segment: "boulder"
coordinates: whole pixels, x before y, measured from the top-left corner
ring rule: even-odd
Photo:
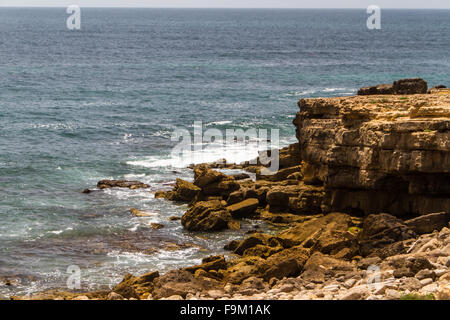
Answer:
[[[199,193],[202,189],[190,182],[177,178],[176,183],[170,195],[169,200],[178,201],[189,202],[193,200]]]
[[[269,250],[273,253],[276,253],[273,250],[279,251],[288,246],[284,243],[282,239],[267,234],[259,233],[254,233],[243,240],[239,242],[231,242],[226,248],[233,250],[235,254],[242,255],[248,255],[262,256],[266,257]],[[259,248],[252,251],[250,250],[257,247]],[[262,255],[258,254],[258,252],[263,253]]]
[[[408,227],[403,221],[389,214],[383,213],[378,214],[371,214],[364,219],[362,231],[358,235],[358,240],[360,247],[360,251],[363,256],[368,256],[369,254],[380,255],[376,253],[381,249],[397,242],[417,237],[416,236],[415,232]]]
[[[298,246],[287,249],[281,251],[272,255],[266,259],[266,262],[263,267],[260,267],[260,271],[264,279],[268,281],[273,278],[280,279],[286,277],[292,277],[297,276],[302,272],[303,268],[309,257],[309,250],[303,248],[303,247]]]
[[[412,230],[418,234],[422,234],[431,233],[435,230],[439,231],[443,228],[448,226],[450,219],[450,212],[441,212],[439,213],[435,213],[424,215],[405,221],[405,224]]]
[[[102,180],[97,183],[97,188],[102,189],[113,188],[117,187],[118,188],[125,188],[134,189],[145,188],[149,188],[150,186],[144,183],[137,181],[117,180]]]
[[[165,298],[176,295],[186,298],[186,295],[190,293],[194,295],[200,292],[216,289],[222,287],[218,281],[208,278],[196,278],[190,272],[182,270],[173,270],[154,280],[154,289],[152,292],[153,299],[158,299]]]
[[[153,281],[160,276],[158,271],[152,271],[144,274],[140,276],[134,276],[131,274],[126,274],[121,283],[120,283],[113,288],[113,292],[120,295],[125,298],[129,299],[132,298],[139,299],[143,294],[148,293],[153,289]]]
[[[231,193],[230,193],[226,201],[227,203],[227,204],[231,205],[242,201],[244,200],[244,194],[245,194],[243,190],[237,190],[239,191],[235,191]]]
[[[352,263],[331,257],[331,256],[317,252],[312,255],[305,264],[301,276],[302,279],[308,282],[318,283],[322,283],[336,277],[337,274],[351,274],[355,272],[356,268]]]
[[[289,185],[287,186],[275,186],[268,191],[266,196],[266,200],[268,204],[269,204],[271,208],[285,208],[289,206],[289,199],[292,197],[298,197],[299,193],[300,193],[301,189],[298,185]]]
[[[229,228],[228,227],[228,223],[232,221],[232,217],[228,210],[226,210],[221,201],[215,200],[211,201],[201,201],[194,204],[183,216],[181,220],[182,225],[189,231],[217,231]]]
[[[217,183],[223,180],[228,178],[226,175],[220,172],[213,170],[209,169],[207,166],[201,165],[194,169],[194,185],[203,189],[203,188],[214,183]]]
[[[400,95],[419,94],[426,94],[428,89],[428,85],[426,81],[420,78],[415,78],[411,79],[403,79],[395,81],[394,80],[393,86],[393,90],[394,94]]]
[[[137,279],[131,274],[126,274],[121,283],[120,283],[113,288],[113,292],[120,295],[121,296],[128,299],[133,298],[139,298],[139,296],[136,291],[134,285],[134,281]]]
[[[393,85],[391,84],[380,84],[378,85],[364,87],[358,90],[357,94],[360,95],[389,95],[394,93]]]
[[[193,266],[184,268],[183,270],[193,273],[194,273],[198,270],[201,269],[205,271],[209,271],[213,270],[217,271],[221,269],[225,269],[227,268],[227,264],[225,259],[223,255],[217,255],[219,256],[214,256],[208,257],[203,259],[201,265]]]
[[[231,213],[231,214],[233,218],[242,218],[252,216],[257,208],[259,204],[259,203],[258,199],[253,198],[249,198],[241,202],[233,204],[225,208]]]

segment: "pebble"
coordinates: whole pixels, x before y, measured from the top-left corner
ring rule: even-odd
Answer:
[[[309,290],[311,290],[315,289],[316,285],[313,283],[309,283],[305,285],[305,288]]]
[[[335,292],[339,290],[340,288],[340,286],[338,285],[328,285],[323,288],[323,289],[327,291]]]
[[[426,278],[421,280],[420,279],[420,283],[424,286],[426,286],[434,282],[433,281],[431,278]]]
[[[346,289],[353,287],[355,285],[356,281],[356,279],[350,279],[344,282],[344,287],[348,288]]]
[[[399,300],[401,297],[401,293],[399,291],[391,289],[386,289],[385,295],[385,299],[386,298],[390,300]]]

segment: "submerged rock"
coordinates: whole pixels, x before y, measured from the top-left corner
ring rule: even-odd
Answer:
[[[379,85],[364,87],[358,90],[358,95],[387,95],[392,94],[394,93],[393,86],[392,84],[379,84]]]
[[[97,183],[97,188],[101,189],[114,188],[127,188],[132,189],[149,188],[150,186],[146,184],[139,181],[118,180],[102,180]]]

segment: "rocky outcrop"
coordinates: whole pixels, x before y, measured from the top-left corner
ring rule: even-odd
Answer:
[[[381,84],[373,86],[365,87],[358,90],[358,95],[390,95],[394,94],[399,95],[422,94],[427,93],[428,85],[426,81],[420,78],[414,78],[412,79],[403,79],[394,81],[393,84]]]
[[[298,102],[300,110],[294,122],[296,126],[301,158],[304,163],[304,176],[311,182],[324,184],[326,191],[326,198],[322,206],[325,211],[337,211],[364,214],[387,212],[397,215],[434,213],[433,212],[450,212],[450,95],[427,94],[402,97],[389,95],[378,98],[371,96],[362,96],[320,99],[303,99]],[[408,87],[408,82],[398,85]]]
[[[255,198],[249,198],[245,200],[238,203],[236,203],[225,208],[229,211],[233,218],[242,218],[252,216],[259,205],[259,200]]]
[[[393,86],[393,93],[398,95],[419,94],[423,94],[427,93],[428,86],[426,81],[420,78],[416,78],[412,79],[403,79],[394,81]]]
[[[201,190],[202,189],[190,182],[177,178],[175,186],[174,185],[173,190],[165,193],[165,196],[168,200],[185,202],[189,202],[196,197],[197,197]]]
[[[181,220],[182,225],[189,231],[217,231],[222,230],[228,228],[228,223],[232,221],[232,217],[229,211],[227,210],[222,202],[218,200],[214,200],[210,201],[202,201],[198,202],[186,212],[183,216]]]

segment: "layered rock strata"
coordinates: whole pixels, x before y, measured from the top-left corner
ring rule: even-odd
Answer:
[[[397,215],[421,214],[444,211],[450,212],[450,95],[438,94],[422,95],[394,96],[361,96],[315,99],[301,99],[298,104],[300,109],[294,121],[298,140],[300,157],[304,163],[305,175],[324,185],[328,195],[323,203],[324,211],[340,211],[364,214],[387,212]]]

